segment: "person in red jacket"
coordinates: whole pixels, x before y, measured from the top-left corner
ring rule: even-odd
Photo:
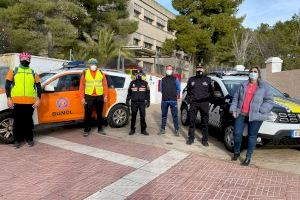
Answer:
[[[107,102],[108,90],[107,81],[105,75],[97,68],[98,62],[96,59],[92,58],[88,62],[89,68],[83,72],[81,77],[79,91],[80,89],[80,95],[82,103],[85,107],[84,126],[84,132],[83,136],[88,136],[91,129],[91,123],[92,111],[94,106],[96,107],[97,117],[98,133],[106,135],[103,129],[103,121],[102,117],[103,107],[104,103]]]

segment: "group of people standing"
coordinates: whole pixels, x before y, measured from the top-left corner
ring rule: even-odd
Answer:
[[[236,161],[240,155],[242,137],[245,125],[248,124],[248,143],[246,157],[241,164],[247,166],[250,164],[253,152],[255,148],[258,132],[263,121],[267,120],[273,106],[274,101],[272,92],[269,86],[261,79],[259,67],[252,67],[249,71],[249,80],[241,84],[234,96],[230,107],[230,111],[235,119],[234,130],[234,154],[231,160]],[[189,102],[189,112],[190,126],[188,132],[188,138],[186,142],[187,145],[193,145],[195,138],[196,121],[198,112],[200,112],[201,118],[202,146],[209,147],[208,138],[209,106],[209,102],[214,98],[214,89],[212,85],[212,80],[205,73],[205,68],[199,64],[196,68],[196,75],[189,78],[187,85],[187,98]],[[162,94],[161,109],[161,126],[159,135],[165,134],[165,128],[167,119],[169,107],[173,118],[174,132],[174,136],[179,136],[178,107],[178,100],[180,97],[180,83],[177,78],[173,75],[173,66],[166,66],[166,76],[161,81],[160,86],[160,90]],[[141,133],[145,135],[149,135],[146,130],[145,113],[145,108],[150,106],[150,90],[147,82],[143,80],[141,73],[136,73],[136,79],[131,82],[128,92],[127,101],[128,107],[131,99],[131,106],[132,114],[130,135],[135,134],[135,127],[137,111],[140,110],[141,129]]]
[[[248,133],[249,137],[246,158],[241,165],[249,165],[255,148],[257,135],[262,122],[267,119],[270,112],[273,106],[273,97],[272,92],[265,82],[260,78],[260,71],[258,67],[251,67],[249,75],[249,81],[243,82],[235,94],[230,109],[230,111],[235,119],[234,144],[234,154],[231,160],[236,160],[240,157],[241,140],[245,124],[248,123]],[[19,55],[20,62],[19,66],[9,70],[7,75],[5,88],[7,97],[7,106],[14,109],[14,137],[15,147],[19,148],[25,139],[29,146],[33,146],[33,122],[32,117],[34,109],[40,105],[42,92],[40,78],[29,66],[30,64],[31,56],[28,52],[24,52]],[[81,101],[85,108],[84,123],[84,131],[83,136],[88,136],[91,130],[91,119],[93,107],[96,107],[97,119],[98,133],[105,135],[103,128],[102,112],[104,103],[108,101],[108,90],[107,81],[105,75],[98,67],[98,61],[93,58],[88,60],[88,69],[84,70],[81,77],[79,91]],[[187,85],[187,97],[190,103],[189,110],[190,125],[186,144],[190,145],[194,143],[195,137],[196,119],[199,111],[201,115],[202,138],[201,142],[203,146],[209,146],[208,141],[209,103],[214,96],[214,91],[211,80],[205,73],[205,68],[199,64],[196,68],[196,75],[189,78]],[[174,130],[174,136],[180,136],[180,130],[178,116],[178,100],[180,97],[181,88],[179,80],[173,74],[174,70],[172,66],[166,66],[166,75],[161,81],[160,86],[160,90],[162,94],[161,109],[161,125],[159,135],[165,134],[165,130],[169,108],[170,108],[173,120]],[[129,135],[135,134],[136,130],[135,126],[137,113],[140,113],[141,134],[150,135],[147,131],[146,116],[146,108],[150,106],[150,88],[147,81],[143,80],[141,71],[136,73],[136,78],[129,85],[126,102],[127,106],[131,108],[131,123]]]

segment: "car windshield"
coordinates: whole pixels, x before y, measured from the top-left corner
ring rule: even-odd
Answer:
[[[230,95],[230,96],[234,96],[234,94],[237,90],[242,82],[246,81],[244,80],[222,80],[227,90]]]
[[[222,80],[227,90],[231,97],[232,96],[233,96],[236,91],[242,82],[246,81],[244,80]],[[274,96],[279,97],[285,97],[285,95],[277,89],[268,83],[267,83],[271,90]]]
[[[40,75],[41,81],[40,79],[41,83],[42,83],[49,79],[50,78],[56,74],[54,73],[41,73]]]

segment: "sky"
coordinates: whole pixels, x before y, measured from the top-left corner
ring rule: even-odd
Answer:
[[[237,16],[246,16],[244,20],[243,25],[248,28],[252,28],[254,29],[258,27],[262,23],[266,23],[270,25],[274,25],[278,21],[285,21],[291,19],[292,16],[297,13],[300,13],[300,0],[244,0],[244,2],[239,6],[239,10]],[[178,13],[172,6],[171,0],[157,0],[158,2],[171,11],[176,14]]]

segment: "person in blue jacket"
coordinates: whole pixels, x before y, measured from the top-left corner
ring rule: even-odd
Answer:
[[[179,80],[175,77],[173,75],[173,67],[169,65],[167,66],[166,67],[166,76],[161,80],[160,89],[162,95],[161,110],[162,114],[161,127],[159,134],[165,134],[165,128],[167,120],[168,110],[170,106],[170,108],[173,119],[173,121],[175,132],[174,131],[175,136],[179,136],[179,132],[178,113],[178,109],[177,100],[180,95],[180,91],[181,89]]]

